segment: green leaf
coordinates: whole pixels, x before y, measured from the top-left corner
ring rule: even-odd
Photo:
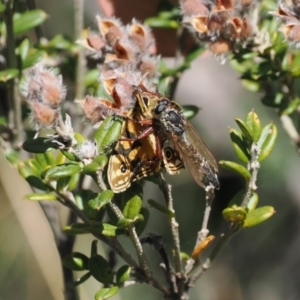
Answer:
[[[250,159],[250,154],[247,143],[245,140],[245,138],[240,131],[231,128],[229,129],[230,133],[230,137],[232,141],[234,149],[237,155],[241,162],[246,163],[248,163]]]
[[[116,294],[118,293],[119,289],[117,286],[112,286],[114,287],[107,288],[103,288],[96,293],[95,296],[95,300],[104,300],[110,298]]]
[[[184,105],[183,107],[182,105],[183,111],[183,115],[184,115],[186,119],[191,119],[198,113],[199,109],[200,108],[194,105]]]
[[[246,191],[247,190],[243,189],[239,191],[238,191],[230,201],[228,205],[228,207],[237,206],[239,206],[242,202],[243,198],[245,197]]]
[[[80,165],[70,163],[69,164],[65,164],[53,167],[49,169],[45,172],[45,178],[49,180],[56,180],[60,178],[71,176],[77,173],[79,173],[82,169]]]
[[[42,169],[43,170],[47,168],[48,164],[48,162],[44,154],[42,153],[37,153],[35,156],[35,157],[37,161],[40,165]]]
[[[140,212],[142,206],[143,198],[143,190],[140,184],[135,183],[127,190],[122,194],[122,198],[123,214],[125,218],[131,219],[135,219]]]
[[[58,146],[57,144],[52,142],[47,138],[39,137],[41,138],[39,138],[28,140],[23,143],[22,148],[26,151],[32,153],[44,153],[48,151],[52,151],[54,149],[58,148]]]
[[[295,112],[299,106],[300,104],[300,99],[298,98],[297,98],[293,99],[293,100],[289,102],[288,106],[280,113],[282,114],[289,115]],[[298,75],[297,77],[299,77]]]
[[[248,213],[243,225],[244,228],[251,227],[259,224],[265,221],[271,217],[275,214],[275,211],[273,207],[269,206],[265,206],[256,209]]]
[[[99,194],[98,195],[95,199],[92,199],[88,201],[89,206],[94,209],[100,210],[100,208],[104,206],[109,202],[110,202],[114,195],[113,191],[109,190],[106,190]]]
[[[245,167],[241,165],[231,161],[226,161],[222,160],[218,162],[222,167],[236,172],[241,175],[248,181],[251,179],[251,174]]]
[[[18,164],[20,161],[20,153],[17,151],[13,149],[8,149],[3,153],[5,154],[5,158],[14,166],[18,165]]]
[[[35,156],[35,157],[37,161],[40,165],[43,171],[44,170],[49,166],[51,166],[55,165],[55,158],[54,160],[53,152],[47,152],[45,153],[37,153]]]
[[[267,158],[270,154],[274,148],[278,133],[276,125],[273,123],[269,123],[271,124],[266,125],[263,130],[261,136],[261,137],[258,142],[258,146],[261,148],[260,153],[258,157],[258,161],[260,162]]]
[[[113,273],[109,264],[107,260],[100,255],[96,254],[98,255],[91,256],[90,260],[89,261],[89,269],[93,277],[100,282],[104,284],[111,284],[113,281]]]
[[[95,157],[93,161],[97,162],[100,165],[101,169],[104,169],[105,165],[106,166],[108,162],[108,160],[107,156],[103,155],[99,155]]]
[[[97,240],[93,240],[92,244],[91,245],[91,256],[96,256],[97,254],[97,243],[98,241]]]
[[[14,35],[18,35],[26,32],[27,31],[32,29],[40,25],[46,20],[47,16],[47,15],[44,11],[37,9],[25,12],[21,14],[14,14],[13,21]]]
[[[101,169],[101,167],[98,163],[93,161],[94,162],[92,162],[88,164],[83,167],[83,173],[87,175],[94,175],[97,171]]]
[[[74,288],[75,287],[81,284],[87,280],[91,277],[91,273],[89,272],[88,272],[80,278],[76,280],[73,284]]]
[[[171,76],[165,76],[159,80],[158,87],[157,86],[159,93],[160,93],[164,95],[168,95],[170,94],[170,90],[171,84],[174,80],[175,79]]]
[[[61,34],[57,34],[51,39],[47,45],[49,47],[61,50],[72,50],[74,44],[67,39],[62,35]]]
[[[77,142],[79,145],[83,143],[87,140],[86,137],[81,134],[77,132],[74,133],[74,138]]]
[[[118,219],[117,226],[120,229],[127,228],[133,225],[135,221],[136,220],[134,220],[127,218],[123,218],[119,220]]]
[[[222,213],[223,216],[226,221],[234,223],[238,223],[242,222],[246,219],[247,213],[247,212],[244,207],[232,206],[234,207],[229,207],[224,209]]]
[[[156,17],[151,17],[144,20],[144,24],[149,26],[153,28],[167,28],[178,29],[179,27],[179,22],[178,22],[174,20],[170,20],[162,18]]]
[[[85,86],[88,87],[99,83],[100,73],[101,72],[97,69],[92,69],[87,72],[86,72],[84,80]]]
[[[32,49],[30,49],[30,50],[27,57],[22,61],[22,69],[25,69],[31,67],[39,62],[45,57],[46,57],[46,52],[42,50]]]
[[[242,120],[238,118],[235,118],[235,121],[248,141],[251,143],[253,142],[253,133],[251,128],[249,128],[247,124]]]
[[[85,255],[81,253],[77,252],[74,252],[70,254],[63,258],[62,262],[63,266],[74,271],[79,271],[88,270],[89,268],[89,258]]]
[[[52,190],[52,188],[46,184],[39,178],[35,176],[31,175],[25,178],[26,180],[30,185],[30,186],[38,189],[44,191],[48,191]]]
[[[6,6],[4,4],[0,3],[0,12],[1,14],[4,10],[5,12]]]
[[[155,201],[156,200],[150,199],[149,198],[148,203],[150,206],[155,208],[161,212],[165,214],[169,217],[170,217],[170,218],[175,216],[175,213],[169,210],[169,209]]]
[[[112,237],[117,235],[118,233],[118,227],[107,223],[97,222],[92,222],[91,225],[91,231],[94,233]]]
[[[67,235],[74,235],[81,234],[85,234],[90,232],[90,226],[89,224],[79,223],[75,223],[64,227],[63,230]]]
[[[54,156],[52,156],[53,160],[52,166],[55,165],[60,165],[65,163],[66,162],[66,158],[62,153],[61,151],[60,151],[56,153],[56,157],[54,160]],[[47,152],[46,154],[48,154]]]
[[[79,162],[80,160],[74,153],[70,153],[70,152],[64,150],[60,150],[63,155],[69,160],[73,162]]]
[[[88,175],[92,175],[99,170],[103,170],[106,165],[108,161],[108,160],[107,156],[103,155],[99,155],[95,157],[91,163],[85,166],[84,167],[83,172]]]
[[[40,178],[42,173],[42,170],[40,165],[36,159],[32,158],[30,159],[29,159],[23,162],[32,170],[32,171],[35,176]]]
[[[247,205],[248,212],[249,212],[253,211],[256,207],[258,203],[259,199],[258,195],[257,193],[253,193]]]
[[[124,265],[118,269],[116,276],[116,281],[117,285],[122,285],[128,278],[129,280],[131,270],[132,268],[128,265]]]
[[[28,38],[25,38],[20,44],[16,50],[20,57],[22,61],[27,57],[29,49],[30,49],[30,42]]]
[[[48,194],[44,193],[40,194],[36,193],[32,193],[32,194],[25,195],[24,199],[26,200],[35,201],[56,201],[57,199],[56,195],[52,194]]]
[[[260,86],[259,82],[252,80],[248,80],[244,79],[242,80],[241,81],[243,86],[248,90],[252,92],[258,92],[260,88]]]
[[[0,71],[0,82],[6,82],[12,79],[17,77],[19,74],[19,70],[17,69],[6,69],[8,70]]]
[[[72,175],[69,181],[68,189],[69,191],[73,191],[78,185],[78,183],[80,179],[80,173],[75,173],[77,174]]]
[[[258,116],[254,111],[251,111],[247,116],[245,122],[252,133],[254,142],[258,142],[262,132],[262,128],[259,117]]]
[[[114,144],[118,139],[120,137],[123,120],[119,118],[113,117],[108,117],[103,121],[101,125],[98,129],[95,134],[95,139],[99,147],[99,153],[103,153],[107,152],[107,148]]]
[[[64,177],[60,178],[57,180],[56,191],[60,192],[66,190],[70,181],[71,177],[69,175],[68,177]]]

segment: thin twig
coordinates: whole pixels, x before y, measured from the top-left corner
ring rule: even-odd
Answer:
[[[116,238],[109,238],[103,235],[97,234],[93,234],[96,238],[100,240],[112,249],[130,265],[136,268],[138,268],[137,264],[136,263],[129,254],[128,255],[122,246]],[[85,215],[77,206],[74,201],[74,198],[72,193],[64,194],[59,193],[57,195],[59,199],[60,203],[61,203],[71,209],[84,223],[89,224],[89,220]]]
[[[252,196],[253,192],[257,189],[256,183],[257,179],[258,171],[260,167],[260,164],[258,160],[258,157],[260,150],[256,143],[252,143],[250,153],[251,158],[249,163],[248,164],[248,169],[251,173],[251,177],[249,181],[246,194],[241,204],[242,207],[247,207],[249,201]]]
[[[173,205],[173,200],[171,192],[171,185],[168,184],[162,172],[160,172],[160,187],[164,195],[167,207],[170,211],[174,213],[174,216],[169,218],[169,221],[171,229],[174,247],[175,263],[175,269],[177,274],[178,272],[178,275],[182,275],[182,265],[180,252],[181,252],[180,248],[180,244],[179,229],[178,231],[179,225],[175,218],[175,213]]]
[[[215,194],[214,193],[214,189],[212,186],[208,186],[205,191],[206,191],[206,198],[205,196],[206,203],[202,225],[201,229],[198,233],[197,241],[195,247],[200,243],[202,243],[205,239],[207,236],[209,232],[208,227],[208,223],[211,210],[211,206],[214,199]]]
[[[166,295],[170,294],[169,293],[168,289],[162,285],[152,277],[151,271],[141,243],[135,229],[134,225],[130,226],[128,226],[128,231],[130,239],[132,243],[135,248],[141,269],[143,270],[145,276],[148,283],[155,287]],[[125,218],[122,212],[118,207],[113,201],[110,201],[107,205],[114,213],[116,217],[120,220],[124,219]],[[103,180],[101,172],[98,172],[97,175],[96,181],[98,184],[101,190],[103,191],[107,190],[107,186]]]

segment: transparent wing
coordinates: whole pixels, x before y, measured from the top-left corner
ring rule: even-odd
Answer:
[[[183,158],[184,163],[191,173],[194,179],[200,186],[205,187],[211,184],[216,188],[219,188],[219,182],[217,177],[218,167],[216,160],[199,135],[192,125],[188,122],[186,122],[185,131],[182,135],[177,135],[174,133],[171,134],[174,143],[178,148]]]

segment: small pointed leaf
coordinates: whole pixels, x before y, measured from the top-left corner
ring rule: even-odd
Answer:
[[[109,264],[107,260],[100,255],[95,255],[90,258],[89,263],[89,269],[93,277],[100,282],[104,284],[111,284],[113,281],[113,273]]]
[[[56,201],[57,199],[56,195],[52,194],[48,194],[44,193],[40,194],[36,193],[31,193],[33,194],[29,194],[24,197],[25,200],[36,201]]]
[[[90,226],[89,224],[79,223],[75,223],[64,227],[63,230],[67,235],[74,235],[81,234],[85,234],[90,232]]]
[[[260,137],[262,132],[262,128],[259,117],[258,116],[254,111],[251,111],[247,116],[245,121],[248,127],[252,131],[254,143],[258,141]]]
[[[140,212],[142,206],[143,198],[143,190],[140,184],[133,184],[131,187],[122,194],[123,212],[124,217],[127,218],[131,219],[135,219],[136,217]]]
[[[72,252],[74,253],[69,254],[65,257],[62,259],[63,266],[74,271],[79,271],[88,270],[89,260],[89,258],[85,255],[81,253],[77,252]]]
[[[222,167],[236,172],[241,175],[248,181],[251,179],[251,174],[245,167],[241,165],[231,161],[226,161],[222,160],[218,162]]]
[[[233,207],[229,207],[224,209],[222,213],[223,216],[225,220],[229,222],[238,223],[243,222],[246,218],[247,214],[246,210],[242,207],[235,206]]]
[[[107,147],[108,147],[114,144],[120,136],[121,132],[122,124],[123,123],[122,119],[114,117],[109,117],[111,118],[106,118],[98,129],[95,135],[95,139],[98,145],[99,149],[99,153],[103,153],[107,152]]]
[[[95,300],[103,300],[108,299],[117,294],[119,290],[119,288],[117,286],[113,286],[109,288],[103,288],[96,293],[95,296]]]
[[[253,193],[253,194],[250,199],[247,205],[248,212],[249,212],[253,211],[256,207],[258,203],[259,199],[258,195],[257,193]]]
[[[261,145],[261,149],[258,159],[259,163],[260,162],[267,158],[269,156],[273,149],[274,148],[278,133],[276,125],[272,123],[270,123],[264,127],[261,137],[258,142],[258,145]]]
[[[246,163],[248,163],[250,159],[250,154],[247,143],[245,140],[244,136],[242,135],[240,131],[230,128],[230,137],[232,141],[233,145],[234,148],[237,155],[241,162]]]
[[[100,194],[94,199],[89,200],[88,203],[91,208],[99,210],[108,203],[109,203],[114,196],[114,195],[113,191],[109,190],[105,190],[107,191],[104,191]]]
[[[40,25],[46,20],[47,16],[47,15],[44,11],[37,9],[33,10],[31,10],[20,14],[14,14],[13,22],[14,34],[16,35],[21,34],[36,27]]]
[[[116,276],[116,281],[118,285],[122,285],[128,278],[129,280],[131,270],[132,268],[128,265],[124,265],[118,269]]]
[[[73,284],[74,288],[75,287],[81,284],[87,280],[91,277],[91,273],[89,272],[88,272],[80,278],[76,280]]]
[[[184,105],[183,107],[182,105],[183,111],[183,115],[184,115],[186,119],[191,119],[198,113],[199,109],[200,108],[194,105]]]
[[[265,221],[271,217],[275,214],[275,211],[273,207],[269,206],[263,206],[265,207],[260,207],[248,213],[246,219],[244,220],[243,227],[245,228],[254,226],[259,224]]]
[[[58,166],[53,167],[49,169],[45,172],[45,177],[50,180],[56,180],[60,178],[72,176],[73,175],[80,172],[82,169],[80,165],[74,164],[68,163],[70,164],[65,164]]]
[[[94,233],[112,237],[117,235],[118,227],[115,226],[107,223],[97,222],[93,222],[91,225],[91,231]]]
[[[39,138],[28,140],[23,143],[22,148],[26,151],[32,153],[44,153],[47,151],[51,151],[58,148],[58,145],[54,143],[53,143],[47,138],[41,138],[43,137]]]
[[[242,120],[238,118],[235,118],[235,121],[241,130],[246,139],[251,143],[253,142],[253,133],[251,128],[249,128],[247,124]]]
[[[17,77],[19,74],[19,73],[18,69],[6,69],[8,70],[0,71],[0,82],[7,82],[7,81]]]

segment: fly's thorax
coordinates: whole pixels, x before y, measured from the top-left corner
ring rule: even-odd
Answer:
[[[185,131],[186,121],[185,117],[183,115],[181,109],[180,111],[173,108],[167,108],[161,113],[160,120],[162,124],[162,125],[166,131],[172,134],[180,135],[184,134]]]

